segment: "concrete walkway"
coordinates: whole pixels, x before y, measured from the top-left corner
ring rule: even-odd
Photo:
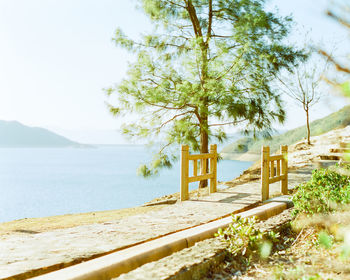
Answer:
[[[243,210],[259,203],[261,197],[260,193],[261,189],[260,180],[226,189],[220,189],[217,193],[194,200],[174,204],[157,211],[150,212],[100,224],[94,224],[40,233],[16,233],[0,237],[0,279],[25,279],[67,266],[128,247],[141,242],[208,222]],[[304,169],[289,174],[289,188],[308,180],[310,176],[311,169]],[[278,192],[280,184],[276,183],[270,186],[270,194]]]

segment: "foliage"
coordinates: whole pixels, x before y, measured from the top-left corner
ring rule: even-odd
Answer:
[[[350,259],[350,229],[349,229],[345,232],[344,241],[341,248],[340,255],[341,259],[346,260],[346,259]]]
[[[254,140],[252,137],[245,137],[237,140],[233,143],[223,148],[222,152],[224,153],[228,152],[233,153],[243,153],[248,152],[250,146],[253,144]]]
[[[326,249],[328,249],[332,247],[333,243],[333,236],[329,235],[326,231],[322,231],[318,233],[318,241],[319,245],[323,246]]]
[[[296,192],[293,196],[294,210],[294,214],[303,213],[308,215],[312,215],[316,213],[324,213],[333,212],[339,206],[350,203],[350,177],[348,176],[338,174],[337,172],[326,169],[322,169],[318,170],[314,170],[310,181],[306,183],[296,186]]]
[[[245,151],[256,153],[260,152],[262,145],[270,146],[272,151],[278,150],[281,143],[288,145],[293,144],[304,139],[305,135],[306,126],[302,126],[289,131],[280,135],[272,136],[272,139],[261,139],[255,140],[251,138],[244,138],[240,139],[233,143],[223,148],[222,152],[227,153],[237,153],[241,152],[237,147],[237,143],[245,148],[242,150]],[[311,130],[311,134],[313,136],[322,134],[337,128],[346,127],[344,126],[350,125],[350,106],[346,106],[340,110],[325,117],[317,120],[310,123]]]
[[[159,143],[161,139],[158,156],[153,160],[158,163],[139,169],[145,175],[151,175],[155,169],[171,164],[177,157],[168,157],[172,153],[171,146],[188,143],[193,151],[208,152],[209,140],[215,139],[220,142],[227,136],[221,126],[241,126],[246,131],[256,132],[270,128],[273,121],[283,122],[285,115],[279,94],[274,91],[270,84],[278,72],[291,67],[306,58],[304,52],[284,43],[292,21],[290,17],[280,17],[264,10],[264,0],[235,0],[231,1],[217,0],[138,0],[144,11],[154,24],[155,30],[150,34],[144,35],[140,41],[130,39],[118,28],[113,39],[117,45],[135,54],[137,59],[129,68],[128,77],[117,86],[107,89],[108,94],[118,93],[119,101],[116,106],[110,105],[111,112],[116,115],[137,114],[141,116],[134,122],[124,125],[123,132],[132,138],[140,138]]]
[[[278,271],[278,267],[276,270],[274,274],[274,279],[283,280],[324,280],[324,278],[322,277],[317,273],[310,275],[305,275],[308,274],[303,267],[298,266],[294,268],[287,271],[284,271],[282,266]],[[332,279],[328,279],[326,280],[330,280]]]
[[[266,232],[262,231],[256,227],[256,218],[242,218],[238,216],[233,216],[233,220],[231,224],[226,228],[224,230],[220,229],[216,235],[224,240],[228,245],[228,251],[234,256],[241,256],[247,258],[251,257],[254,254],[258,253],[264,258],[268,257],[271,251],[272,245],[273,243],[278,241],[279,234],[272,231]]]

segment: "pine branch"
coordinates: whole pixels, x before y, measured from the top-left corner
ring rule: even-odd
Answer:
[[[197,38],[201,38],[202,36],[202,31],[200,27],[199,21],[197,16],[196,11],[193,5],[191,0],[184,0],[184,1],[186,4],[186,9],[188,12],[190,17],[191,23],[192,21],[192,26],[194,30],[195,35]]]
[[[208,44],[211,37],[212,27],[213,12],[212,9],[212,0],[209,0],[209,4],[208,2],[209,8],[208,17],[209,19],[207,33],[207,37],[206,44]]]
[[[344,66],[340,65],[340,63],[339,63],[333,59],[333,57],[326,52],[320,49],[318,51],[321,55],[325,57],[335,66],[338,71],[350,74],[350,69]]]
[[[350,22],[349,22],[342,18],[336,15],[332,12],[331,11],[327,11],[327,15],[339,22],[341,24],[348,28],[350,28]]]
[[[238,121],[234,121],[223,123],[219,123],[211,124],[207,125],[210,127],[217,126],[232,125],[238,125],[236,124],[241,123],[245,121],[246,120],[242,120]]]
[[[179,110],[184,109],[186,106],[191,107],[187,104],[185,104],[179,107],[171,107],[164,105],[156,104],[149,101],[145,99],[141,96],[136,97],[138,98],[145,103],[151,106],[165,109],[170,110]]]
[[[187,111],[182,113],[181,113],[173,116],[173,117],[166,121],[161,124],[156,130],[160,131],[163,127],[177,118],[181,116],[186,115],[192,112],[188,111]],[[194,113],[193,111],[192,113]]]

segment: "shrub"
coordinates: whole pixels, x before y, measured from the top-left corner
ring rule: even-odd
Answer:
[[[338,207],[350,203],[350,177],[346,175],[341,175],[334,171],[327,169],[322,169],[318,170],[314,170],[310,181],[296,187],[296,192],[293,196],[294,209],[293,214],[303,213],[309,216],[318,213],[326,213],[333,212]]]
[[[242,218],[239,216],[233,216],[233,223],[223,230],[221,228],[215,236],[221,237],[228,245],[228,251],[234,256],[238,256],[249,257],[254,254],[259,253],[263,258],[267,257],[270,253],[273,243],[278,241],[279,234],[272,231],[264,232],[257,228],[256,218]]]

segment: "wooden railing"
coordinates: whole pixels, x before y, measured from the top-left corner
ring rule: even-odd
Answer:
[[[189,198],[189,183],[203,180],[210,179],[209,193],[216,192],[217,178],[217,145],[210,145],[210,153],[192,155],[194,154],[189,154],[189,146],[183,145],[181,149],[181,184],[180,195],[181,201],[188,200]],[[193,172],[192,176],[189,176],[189,161],[193,161]],[[200,162],[200,174],[198,174],[198,159]],[[209,166],[206,165],[209,161]]]
[[[281,146],[281,154],[277,155],[270,155],[270,147],[262,147],[261,175],[262,193],[262,201],[268,200],[269,196],[269,185],[276,182],[281,181],[281,194],[288,194],[288,146]]]

